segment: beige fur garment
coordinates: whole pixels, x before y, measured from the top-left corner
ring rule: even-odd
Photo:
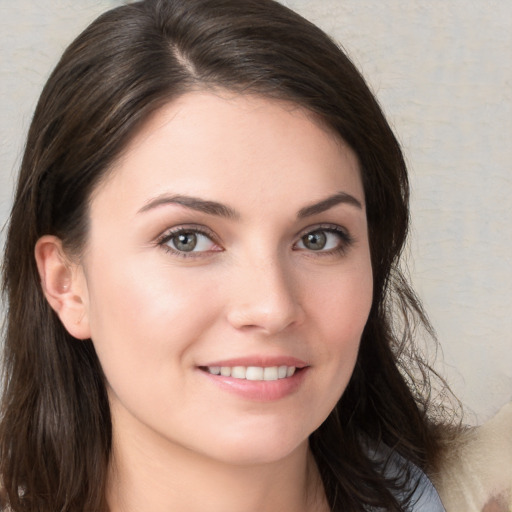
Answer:
[[[447,444],[445,456],[438,474],[431,475],[447,512],[512,512],[512,402],[502,408],[499,413],[481,426],[468,430],[456,440]]]

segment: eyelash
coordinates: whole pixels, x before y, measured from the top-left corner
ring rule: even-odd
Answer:
[[[217,242],[214,233],[204,227],[192,225],[193,226],[181,226],[169,229],[157,239],[156,243],[167,252],[173,255],[184,258],[192,258],[203,257],[207,254],[213,252],[221,252],[223,250]],[[167,244],[175,237],[183,234],[192,234],[205,236],[214,244],[219,246],[219,250],[211,251],[180,251]]]
[[[329,224],[319,224],[321,225],[311,226],[302,231],[294,245],[294,247],[303,240],[306,235],[317,233],[329,233],[337,235],[341,241],[338,246],[329,250],[319,250],[317,251],[299,248],[295,249],[304,251],[308,253],[308,256],[315,257],[320,257],[338,255],[344,255],[353,244],[354,244],[355,240],[349,233],[347,230],[337,225]]]
[[[190,225],[192,226],[181,226],[170,229],[165,232],[156,240],[156,244],[161,247],[167,252],[173,255],[184,258],[194,258],[203,257],[213,252],[222,252],[223,250],[216,240],[215,234],[210,230],[202,226]],[[293,250],[307,252],[309,257],[320,257],[345,254],[355,241],[353,237],[344,229],[339,226],[330,224],[323,224],[309,227],[304,230],[298,235],[298,239],[293,245]],[[218,246],[219,250],[207,251],[182,251],[175,249],[168,244],[175,237],[182,234],[192,234],[205,236],[214,244]],[[306,248],[297,248],[296,246],[303,240],[305,236],[316,233],[329,233],[337,235],[340,240],[339,246],[328,250],[309,250]]]

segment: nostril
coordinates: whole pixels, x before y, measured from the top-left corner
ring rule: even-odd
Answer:
[[[247,331],[261,330],[263,332],[271,334],[275,333],[302,322],[303,312],[297,294],[297,280],[292,278],[287,268],[274,258],[261,256],[256,265],[254,259],[243,260],[247,263],[240,266],[232,276],[231,284],[232,302],[228,304],[227,315],[228,322],[238,330]]]

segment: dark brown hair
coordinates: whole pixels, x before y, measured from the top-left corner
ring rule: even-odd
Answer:
[[[79,255],[88,234],[88,199],[145,120],[162,105],[193,89],[220,88],[295,102],[316,115],[350,145],[359,158],[366,200],[375,293],[353,377],[337,406],[310,440],[332,510],[357,511],[371,505],[399,511],[406,505],[392,491],[406,484],[385,477],[368,454],[368,445],[384,444],[425,470],[431,468],[439,451],[437,432],[431,423],[429,369],[415,353],[412,340],[415,323],[430,328],[419,304],[398,267],[408,228],[408,178],[401,150],[372,93],[346,55],[321,30],[273,0],[147,0],[119,7],[102,15],[77,38],[65,52],[42,92],[29,132],[8,231],[3,273],[3,289],[8,306],[5,336],[4,383],[0,429],[0,472],[5,506],[16,512],[108,511],[104,496],[111,445],[111,420],[103,373],[90,340],[78,341],[68,334],[42,294],[33,254],[36,241],[45,234],[58,235],[68,252]]]

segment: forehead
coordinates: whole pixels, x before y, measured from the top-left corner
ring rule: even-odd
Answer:
[[[358,162],[354,153],[339,137],[312,114],[296,104],[257,96],[232,94],[223,92],[190,92],[160,108],[146,123],[130,143],[122,156],[113,167],[108,180],[98,187],[93,199],[107,192],[134,204],[132,208],[139,208],[150,198],[163,193],[178,193],[214,199],[228,204],[281,201],[297,202],[324,197],[340,190],[356,195],[360,201],[364,201]]]

